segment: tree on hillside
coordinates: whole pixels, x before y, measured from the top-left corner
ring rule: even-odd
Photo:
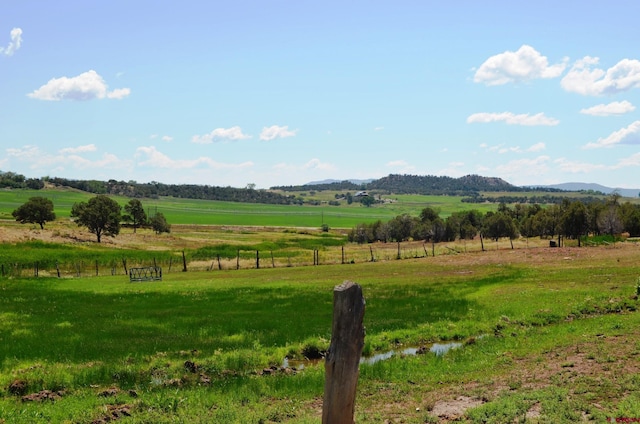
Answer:
[[[123,217],[123,220],[131,223],[136,234],[136,229],[147,222],[147,216],[145,212],[141,202],[137,199],[132,199],[123,207],[126,213]]]
[[[485,236],[494,240],[497,242],[501,237],[507,237],[511,240],[517,238],[519,234],[515,221],[506,213],[499,212],[495,213],[487,213],[484,223],[483,232]]]
[[[71,213],[71,217],[74,218],[78,226],[86,226],[90,232],[96,235],[98,243],[101,243],[101,235],[114,236],[120,233],[121,211],[121,206],[115,201],[105,195],[99,195],[92,198],[87,202],[76,203],[72,206]]]
[[[36,223],[40,225],[41,229],[43,229],[45,223],[55,220],[56,216],[55,217],[53,202],[49,199],[37,196],[35,197],[31,197],[28,201],[12,212],[12,216],[18,221],[23,224],[26,223]]]
[[[171,226],[167,222],[165,216],[161,212],[158,212],[150,219],[150,223],[154,231],[158,234],[165,232],[170,233]]]
[[[587,209],[583,203],[580,200],[572,202],[565,210],[561,218],[560,226],[564,235],[578,240],[578,246],[581,246],[580,237],[588,232],[588,216]]]

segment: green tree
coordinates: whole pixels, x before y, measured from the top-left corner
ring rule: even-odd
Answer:
[[[160,234],[164,232],[170,233],[171,226],[168,223],[163,213],[157,212],[150,220],[151,225],[156,234]]]
[[[574,201],[565,209],[561,219],[560,225],[564,236],[579,240],[578,241],[578,246],[581,246],[580,237],[586,233],[588,229],[588,216],[587,209],[581,201]]]
[[[487,237],[497,241],[502,237],[507,237],[512,240],[518,237],[518,230],[513,218],[510,217],[507,213],[501,212],[495,213],[488,213],[484,221],[484,229],[483,233]]]
[[[135,233],[136,233],[136,229],[147,222],[147,216],[145,211],[140,200],[136,199],[132,199],[123,207],[126,213],[123,217],[123,220],[127,222],[131,222]]]
[[[373,196],[362,196],[360,201],[361,201],[362,204],[367,207],[371,207],[375,202],[375,200]]]
[[[44,229],[44,223],[55,220],[56,216],[55,217],[53,202],[49,199],[37,196],[35,197],[31,197],[28,201],[12,212],[12,216],[18,221],[23,224],[26,223],[36,223],[40,225],[41,229]]]
[[[71,213],[71,217],[74,218],[78,226],[86,226],[90,232],[96,235],[98,243],[101,243],[101,235],[114,236],[119,235],[121,218],[121,206],[115,201],[105,195],[99,195],[92,198],[87,202],[76,203],[72,206]]]

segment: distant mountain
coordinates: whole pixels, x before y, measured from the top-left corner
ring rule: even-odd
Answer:
[[[452,195],[468,195],[471,193],[484,191],[505,192],[523,191],[522,188],[512,185],[502,179],[493,177],[485,177],[477,175],[467,175],[459,178],[455,178],[443,176],[425,176],[392,174],[377,180],[373,181],[365,186],[369,190],[380,190],[398,194]]]
[[[587,183],[572,182],[568,183],[564,183],[552,185],[536,186],[538,187],[558,189],[568,191],[590,191],[601,192],[605,194],[609,194],[616,192],[625,197],[638,197],[640,193],[640,189],[633,189],[613,188],[594,183]]]
[[[458,178],[442,176],[427,176],[391,174],[383,178],[372,180],[345,180],[341,181],[331,180],[326,180],[319,182],[309,183],[302,186],[282,186],[270,188],[291,192],[313,190],[375,190],[388,193],[403,194],[448,195],[467,195],[483,191],[504,192],[517,192],[531,190],[512,185],[499,178],[470,175]]]
[[[374,179],[349,179],[345,180],[329,179],[325,179],[327,180],[309,182],[304,184],[304,186],[315,185],[324,185],[345,182],[343,181],[347,181],[353,184],[359,185],[366,184],[370,183]]]

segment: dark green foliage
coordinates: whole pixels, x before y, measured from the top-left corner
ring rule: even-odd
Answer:
[[[105,195],[99,195],[92,198],[87,202],[82,202],[74,204],[71,211],[71,216],[79,226],[86,226],[90,232],[96,235],[98,244],[100,243],[102,235],[112,236],[119,235],[121,218],[121,206],[115,201]]]
[[[45,223],[55,220],[56,216],[55,217],[53,202],[49,199],[37,196],[30,198],[27,202],[12,212],[12,216],[18,221],[23,224],[26,223],[36,223],[40,225],[41,229],[43,229]]]
[[[171,227],[168,223],[163,213],[158,212],[150,219],[150,223],[152,227],[156,234],[160,234],[164,232],[166,233],[170,233]]]
[[[147,223],[147,216],[145,211],[140,200],[136,199],[131,199],[124,207],[126,213],[123,217],[123,220],[131,223],[134,229],[134,234],[137,228]]]
[[[483,232],[484,236],[493,239],[497,241],[499,238],[506,237],[513,239],[518,236],[518,230],[513,218],[506,213],[502,212],[496,213],[488,213],[485,218],[483,228]]]

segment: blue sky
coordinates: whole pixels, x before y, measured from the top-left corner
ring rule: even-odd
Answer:
[[[463,176],[469,174],[500,177],[516,186],[581,181],[623,188],[638,188],[640,179],[640,1],[400,1],[157,1],[111,0],[107,2],[26,0],[0,3],[0,169],[34,177],[52,176],[81,179],[153,181],[243,187],[251,182],[260,188],[328,179],[378,178],[391,174]]]

